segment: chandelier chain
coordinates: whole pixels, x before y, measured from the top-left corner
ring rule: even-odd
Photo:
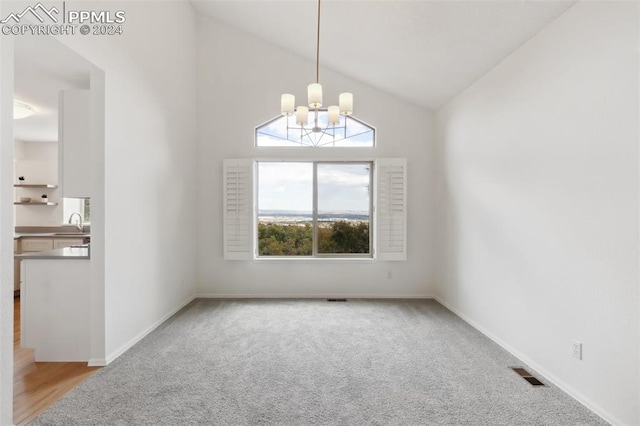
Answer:
[[[323,136],[327,136],[335,140],[335,130],[343,130],[346,138],[346,117],[343,124],[341,125],[340,115],[347,117],[353,113],[353,94],[349,92],[340,93],[338,105],[332,105],[322,110],[326,112],[326,125],[320,121],[320,108],[323,102],[322,86],[319,81],[320,55],[321,6],[321,0],[317,0],[317,21],[316,44],[316,76],[315,83],[308,85],[307,90],[308,98],[308,107],[303,105],[295,107],[295,95],[286,93],[281,96],[281,113],[285,116],[295,116],[295,122],[299,127],[295,128],[300,131],[300,140],[306,137],[309,138],[313,135],[315,143],[319,143]],[[313,127],[309,127],[309,113],[313,113]],[[287,137],[289,134],[289,122],[287,118]]]
[[[317,22],[317,43],[316,64],[316,83],[319,83],[319,62],[320,40],[320,6],[321,0],[318,0]]]

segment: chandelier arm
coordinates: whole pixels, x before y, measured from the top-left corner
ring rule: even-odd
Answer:
[[[289,137],[285,138],[274,134],[262,132],[258,132],[259,135],[263,135],[268,137],[278,139],[284,141],[286,141],[295,142],[288,138]]]
[[[320,146],[320,142],[321,142],[323,138],[326,134],[323,130],[322,132],[317,132],[320,133],[319,137],[316,136],[314,143],[314,146]],[[315,133],[316,135],[318,134],[316,133]]]
[[[345,117],[344,130],[344,139],[348,138],[347,137],[347,124],[348,120],[346,115]]]
[[[311,136],[313,133],[313,131],[308,131],[302,127],[301,142],[302,144],[303,137],[305,137],[308,139],[310,147],[311,146],[316,146],[316,144],[312,137]]]
[[[327,124],[323,130],[321,130],[322,135],[318,141],[319,143],[320,141],[324,135],[328,135],[332,137],[333,142],[335,143],[335,124],[332,125],[328,123]],[[332,127],[332,132],[329,132],[328,130],[331,125]]]
[[[335,141],[330,141],[332,140],[328,141],[322,144],[318,144],[317,147],[321,147],[331,145],[335,147]]]

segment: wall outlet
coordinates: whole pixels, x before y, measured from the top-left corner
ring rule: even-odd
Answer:
[[[387,275],[387,279],[392,279],[392,272],[390,271],[388,271]]]
[[[573,357],[578,358],[576,359],[582,360],[582,342],[581,342],[574,340],[572,342],[572,353]]]

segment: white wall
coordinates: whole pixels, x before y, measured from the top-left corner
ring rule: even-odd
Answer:
[[[125,11],[127,20],[123,25],[124,34],[114,36],[59,36],[60,40],[104,71],[105,109],[105,144],[103,152],[91,153],[104,158],[104,186],[100,189],[104,196],[104,286],[106,333],[105,340],[107,361],[114,358],[193,297],[195,278],[195,212],[196,186],[195,33],[193,12],[190,3],[184,1],[110,2],[67,2],[67,9]],[[92,211],[92,223],[97,218]]]
[[[324,69],[320,70],[320,81],[323,85],[325,102],[337,102],[339,91],[353,91],[355,116],[377,128],[378,148],[372,149],[254,148],[254,127],[279,114],[281,92],[293,93],[297,99],[306,99],[306,87],[315,77],[315,64],[279,49],[259,39],[210,19],[200,18],[198,22],[198,127],[199,131],[198,156],[199,183],[198,202],[198,291],[201,295],[218,296],[316,296],[343,295],[388,297],[397,296],[424,296],[430,294],[430,273],[431,241],[430,226],[432,205],[424,183],[430,181],[431,166],[432,116],[428,111],[408,104],[356,81]],[[381,157],[408,157],[409,220],[408,262],[290,261],[224,261],[222,249],[222,160],[226,158],[262,158],[271,156],[293,158],[302,155],[310,158]],[[392,279],[387,279],[387,271],[392,271]]]
[[[443,302],[614,424],[639,424],[638,405],[638,70],[638,3],[582,2],[572,8],[437,113],[438,147],[441,239],[443,248],[437,293]],[[584,357],[581,362],[571,355],[571,339],[583,342]]]
[[[13,206],[13,94],[13,43],[11,38],[5,37],[0,37],[0,425],[12,425],[13,387],[13,269]],[[5,7],[0,1],[0,17],[5,15]]]

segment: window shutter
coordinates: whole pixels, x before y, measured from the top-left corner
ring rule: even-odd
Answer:
[[[252,180],[253,161],[249,159],[228,159],[223,161],[223,192],[224,196],[223,205],[223,222],[224,230],[223,234],[224,254],[224,260],[244,260],[251,259],[252,225],[252,202]]]
[[[377,225],[376,248],[376,255],[379,260],[396,261],[403,261],[407,259],[407,179],[406,171],[407,167],[406,159],[377,159],[376,164],[376,221]]]

